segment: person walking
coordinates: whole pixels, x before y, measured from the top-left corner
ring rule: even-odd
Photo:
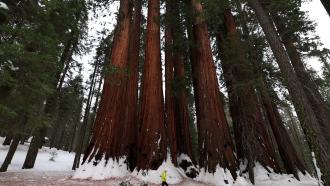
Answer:
[[[168,186],[167,181],[166,183],[167,177],[167,170],[164,170],[161,175],[162,185],[163,186]]]

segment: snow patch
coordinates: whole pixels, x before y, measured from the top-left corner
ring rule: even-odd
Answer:
[[[214,173],[210,173],[206,170],[204,168],[200,169],[199,175],[194,179],[194,180],[207,183],[214,185],[232,185],[234,184],[234,180],[229,170],[223,169],[218,165],[216,166],[216,170]]]
[[[323,183],[321,179],[322,174],[320,169],[317,164],[316,158],[315,157],[315,153],[313,152],[311,152],[313,164],[316,171],[317,178],[318,178],[320,186],[321,185],[323,185]]]
[[[7,3],[6,5],[5,3],[0,1],[0,8],[1,8],[9,10],[8,5],[7,7]]]
[[[182,174],[183,174],[179,169],[174,166],[169,155],[168,156],[167,160],[163,162],[161,166],[156,170],[143,170],[137,171],[137,169],[135,169],[132,173],[132,175],[136,177],[136,178],[145,182],[156,184],[161,184],[161,174],[165,169],[167,172],[167,183],[172,184],[177,184],[183,181]]]
[[[121,178],[126,176],[130,174],[129,169],[126,162],[126,157],[122,157],[117,160],[112,158],[105,160],[103,157],[101,161],[99,161],[97,165],[93,165],[93,161],[84,164],[79,167],[74,174],[72,178],[75,179],[84,179],[101,180],[113,178]]]
[[[75,153],[70,153],[66,151],[51,149],[48,147],[42,147],[39,151],[36,160],[35,165],[33,169],[25,170],[21,169],[23,164],[30,144],[29,143],[25,143],[24,145],[19,144],[13,158],[11,163],[8,168],[9,173],[10,172],[23,171],[70,171],[71,173],[72,164],[74,159]],[[0,138],[0,165],[2,164],[7,154],[9,147],[10,146],[3,146],[2,144],[5,138],[1,137]],[[56,150],[57,155],[55,161],[51,161],[49,155]]]

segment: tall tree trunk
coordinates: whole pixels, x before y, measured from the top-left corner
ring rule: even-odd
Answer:
[[[106,161],[110,158],[116,158],[121,156],[120,148],[122,144],[121,142],[122,132],[122,122],[126,104],[125,100],[126,100],[125,92],[127,79],[125,70],[127,65],[129,46],[129,40],[131,16],[130,0],[121,0],[120,4],[118,20],[115,34],[111,52],[110,69],[110,73],[106,75],[100,106],[94,124],[93,134],[83,159],[83,163],[88,159],[89,163],[93,158],[97,163],[103,156]]]
[[[306,135],[308,141],[311,149],[315,152],[317,160],[323,174],[322,178],[326,184],[330,183],[330,145],[328,141],[325,137],[314,113],[309,103],[306,95],[302,87],[303,87],[299,81],[291,65],[290,66],[290,61],[282,44],[274,26],[269,17],[258,0],[248,0],[249,4],[254,10],[267,39],[274,54],[285,81],[287,87],[291,96],[302,126]]]
[[[274,23],[275,23],[282,38],[282,41],[285,47],[289,57],[292,65],[296,73],[299,80],[303,86],[303,90],[304,90],[308,100],[311,105],[317,119],[321,126],[321,130],[329,143],[330,141],[330,109],[323,97],[320,93],[319,89],[312,76],[308,73],[302,60],[301,55],[294,44],[297,40],[291,35],[291,32],[287,32],[284,30],[288,29],[280,22],[282,18],[277,15],[272,15]]]
[[[143,77],[143,83],[140,113],[140,129],[138,149],[139,152],[137,164],[137,168],[142,170],[153,169],[157,169],[166,158],[166,140],[164,120],[164,105],[162,87],[162,77],[160,53],[160,0],[148,0],[147,36]]]
[[[272,167],[276,172],[280,171],[279,161],[277,162],[275,150],[271,140],[271,136],[267,130],[268,123],[263,120],[260,105],[256,94],[253,80],[252,69],[246,58],[246,52],[242,46],[242,43],[236,29],[234,18],[229,9],[225,9],[224,14],[224,18],[225,30],[219,32],[217,36],[219,48],[221,52],[220,55],[222,59],[222,67],[228,91],[230,106],[230,110],[233,121],[235,137],[236,141],[238,158],[243,162],[247,159],[247,168],[251,182],[254,183],[254,170],[253,170],[256,161],[260,162],[264,167]]]
[[[189,156],[194,163],[196,158],[193,156],[192,145],[191,133],[190,128],[190,122],[188,106],[188,101],[186,89],[187,84],[185,80],[185,59],[184,55],[187,50],[186,46],[182,43],[185,39],[184,32],[183,19],[180,14],[180,2],[171,0],[170,3],[171,3],[170,10],[171,15],[170,19],[171,23],[171,30],[173,38],[172,51],[174,67],[174,79],[176,87],[172,82],[172,87],[174,95],[174,104],[176,136],[177,154],[185,154]]]
[[[321,128],[321,130],[328,141],[329,143],[330,141],[330,109],[325,101],[323,97],[320,93],[318,88],[315,82],[311,76],[307,71],[304,65],[300,55],[293,43],[290,39],[284,36],[283,39],[284,46],[286,47],[289,56],[291,61],[291,63],[296,73],[298,78],[303,86],[303,88],[308,99],[320,124]]]
[[[175,165],[177,164],[176,155],[177,157],[177,146],[176,134],[175,111],[175,104],[173,88],[174,78],[174,61],[173,50],[174,44],[172,31],[173,21],[173,0],[166,0],[165,34],[165,109],[166,121],[167,131],[168,143],[170,147],[172,160]]]
[[[185,154],[188,155],[194,162],[194,155],[193,157],[192,147],[189,116],[188,105],[187,95],[186,93],[185,86],[182,87],[178,87],[178,89],[174,90],[175,94],[175,117],[177,140],[177,152],[181,154]],[[184,60],[184,56],[182,55],[182,51],[179,50],[178,52],[175,52],[174,57],[174,68],[175,80],[181,85],[185,85],[185,75]]]
[[[15,135],[11,144],[9,148],[8,152],[4,161],[0,169],[0,172],[6,172],[8,168],[8,167],[10,164],[15,153],[19,143],[20,139],[20,135]]]
[[[90,113],[92,100],[93,96],[93,92],[95,85],[96,78],[96,74],[100,61],[99,63],[99,59],[96,59],[96,60],[93,72],[91,79],[91,84],[90,84],[88,96],[85,109],[83,121],[79,131],[75,150],[76,152],[72,168],[74,170],[79,167],[81,156],[84,146],[84,144],[88,130],[90,130],[89,126],[91,125],[90,117]]]
[[[194,82],[194,87],[196,102],[198,133],[198,138],[200,155],[199,160],[200,167],[204,167],[207,172],[213,172],[216,170],[216,166],[219,165],[224,168],[228,168],[234,177],[236,177],[236,172],[237,166],[236,159],[233,152],[233,143],[231,138],[228,124],[226,120],[224,111],[220,95],[219,87],[216,75],[215,66],[213,60],[212,52],[209,39],[207,27],[206,23],[202,16],[203,9],[201,3],[195,0],[191,0],[190,3],[192,9],[196,12],[193,25],[193,36],[196,45],[194,49],[196,59],[192,63],[192,70]]]
[[[268,91],[268,89],[263,81],[259,81],[259,89],[261,96],[262,101],[270,124],[275,138],[277,143],[279,152],[282,158],[287,173],[292,174],[299,180],[298,170],[305,173],[306,167],[297,152],[291,140],[287,130],[286,130],[283,122],[279,112],[278,111],[277,107],[272,100]]]
[[[46,134],[47,128],[43,127],[37,129],[36,130],[32,139],[26,156],[22,169],[29,169],[33,168],[38,154],[39,148],[41,148],[44,142],[44,137]]]
[[[130,39],[130,44],[128,60],[128,77],[126,94],[127,98],[127,105],[125,109],[125,118],[124,122],[125,124],[124,133],[122,136],[122,141],[123,145],[122,148],[122,152],[127,155],[130,169],[132,170],[136,167],[137,155],[137,150],[138,120],[137,116],[138,110],[137,108],[138,104],[138,75],[139,69],[138,69],[140,57],[140,40],[141,34],[142,4],[142,0],[134,0],[133,3],[134,10],[132,15],[133,19],[131,24]]]

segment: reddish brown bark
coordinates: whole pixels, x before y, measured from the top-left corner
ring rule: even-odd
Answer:
[[[166,0],[166,14],[165,37],[165,108],[166,120],[167,132],[168,142],[170,147],[172,160],[175,165],[177,164],[176,155],[177,157],[177,145],[176,132],[175,111],[175,104],[173,88],[174,76],[174,65],[173,46],[174,48],[173,41],[173,36],[172,32],[173,32],[171,20],[173,16],[173,10],[171,5],[173,5],[173,0]]]
[[[192,150],[191,134],[190,131],[189,118],[188,103],[187,96],[185,91],[185,87],[177,87],[179,88],[175,90],[175,117],[177,140],[178,152],[180,154],[186,154],[193,160],[194,158]],[[175,78],[177,82],[183,85],[185,80],[184,58],[181,52],[181,51],[175,53],[174,57],[175,65],[174,63],[174,68]]]
[[[224,13],[224,22],[225,30],[219,31],[217,38],[220,51],[221,51],[220,56],[222,59],[222,67],[228,91],[230,106],[230,112],[233,120],[235,137],[236,141],[238,158],[242,161],[248,160],[247,166],[252,184],[254,181],[254,175],[253,168],[256,161],[260,162],[265,167],[270,167],[279,172],[279,164],[276,159],[275,151],[271,141],[271,138],[267,130],[266,122],[263,120],[260,107],[253,83],[253,79],[252,70],[247,61],[245,52],[241,42],[240,37],[236,29],[234,18],[229,9],[226,9]]]
[[[130,43],[128,65],[128,72],[127,91],[126,89],[127,97],[127,104],[125,113],[124,128],[124,133],[122,136],[122,142],[123,144],[122,149],[123,153],[127,155],[129,164],[131,169],[135,168],[137,156],[137,148],[138,120],[137,116],[138,90],[138,71],[140,46],[141,24],[141,20],[142,16],[141,12],[142,6],[142,0],[134,0],[133,3],[134,8],[132,24],[130,36]]]
[[[199,162],[200,166],[205,168],[208,172],[214,172],[217,165],[219,165],[224,168],[228,168],[234,177],[237,177],[235,172],[237,167],[236,159],[233,152],[233,145],[229,130],[228,124],[225,117],[223,106],[220,99],[220,93],[214,64],[212,54],[208,33],[207,26],[204,20],[201,16],[203,9],[199,1],[191,0],[190,2],[193,10],[197,13],[193,25],[193,36],[197,45],[195,49],[196,55],[196,59],[192,63],[192,70],[194,78],[194,87],[196,99],[197,120],[198,128],[198,137],[200,156]]]
[[[125,103],[126,75],[125,70],[128,58],[130,26],[131,17],[130,0],[121,0],[120,5],[118,21],[111,52],[111,56],[110,73],[106,74],[100,106],[95,120],[93,134],[89,145],[83,159],[83,164],[88,159],[90,162],[93,158],[97,161],[104,157],[106,159],[122,156],[120,149],[121,144],[123,114],[125,110],[126,101]]]
[[[159,0],[148,0],[148,7],[147,31],[145,59],[143,77],[143,84],[140,113],[140,129],[138,149],[139,154],[138,155],[137,168],[145,170],[148,169],[157,169],[166,158],[166,140],[164,122],[164,107],[162,91],[162,78],[160,52],[160,27],[159,23],[160,17],[160,4]]]
[[[186,49],[182,42],[185,40],[184,35],[184,29],[182,26],[183,21],[180,15],[180,5],[178,1],[171,0],[171,11],[172,15],[170,19],[173,25],[171,30],[173,37],[173,46],[172,46],[174,66],[174,78],[175,84],[173,88],[174,97],[175,105],[174,105],[176,133],[177,141],[177,150],[178,154],[186,154],[195,162],[192,149],[191,135],[190,130],[190,123],[188,107],[188,100],[186,92],[185,71],[185,67],[184,65],[185,61],[184,54],[186,51]]]

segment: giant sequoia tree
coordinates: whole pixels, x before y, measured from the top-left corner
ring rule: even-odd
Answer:
[[[160,49],[160,4],[159,0],[148,0],[148,7],[147,30],[145,52],[145,58],[143,74],[143,84],[140,108],[140,128],[138,150],[139,154],[138,155],[137,168],[142,170],[149,169],[157,169],[166,158],[166,140],[164,120],[163,94],[162,89]]]
[[[94,131],[89,145],[83,159],[83,163],[87,160],[89,162],[93,160],[97,162],[103,158],[107,160],[110,158],[116,158],[122,155],[120,150],[121,144],[121,138],[123,134],[122,125],[123,114],[125,110],[124,106],[126,99],[125,93],[126,85],[126,74],[125,69],[127,65],[129,46],[129,38],[131,23],[131,11],[130,2],[127,0],[121,0],[120,5],[119,14],[110,57],[110,64],[107,64],[108,68],[108,71],[105,78],[101,101],[98,113],[97,114],[94,125]]]
[[[200,154],[199,162],[200,166],[206,168],[204,169],[210,172],[214,172],[217,165],[219,165],[224,168],[228,168],[234,176],[237,165],[233,150],[234,149],[232,140],[229,132],[229,128],[225,116],[222,103],[220,99],[220,94],[219,87],[216,75],[208,33],[207,25],[202,16],[203,9],[202,5],[199,1],[191,0],[189,3],[196,16],[193,20],[193,37],[195,42],[195,46],[192,52],[195,52],[195,59],[192,63],[192,71],[193,75],[196,104],[198,130],[199,156]]]

